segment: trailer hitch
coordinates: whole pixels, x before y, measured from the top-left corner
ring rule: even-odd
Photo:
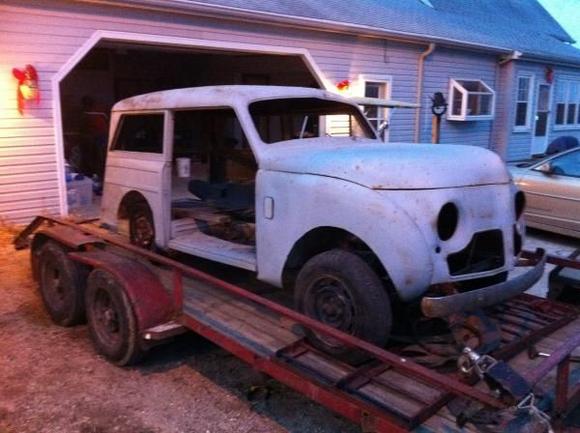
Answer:
[[[552,433],[551,418],[536,405],[536,397],[533,391],[533,386],[522,376],[513,369],[509,364],[498,360],[489,355],[481,355],[468,347],[465,347],[458,361],[458,366],[461,372],[465,374],[470,374],[474,373],[487,384],[490,389],[496,396],[512,405],[512,410],[517,413],[525,412],[535,421],[545,426],[547,432]],[[459,415],[457,421],[465,423],[465,418]]]

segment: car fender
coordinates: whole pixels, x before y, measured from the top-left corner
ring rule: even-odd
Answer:
[[[257,175],[256,192],[256,204],[258,276],[261,280],[280,286],[285,263],[296,242],[311,230],[320,227],[332,227],[344,230],[356,236],[368,245],[379,259],[389,275],[395,288],[403,300],[410,300],[421,295],[430,284],[433,268],[427,244],[421,231],[405,211],[376,192],[361,185],[335,178],[314,175],[260,170]]]

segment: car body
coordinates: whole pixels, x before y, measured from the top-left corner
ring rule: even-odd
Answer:
[[[580,148],[574,148],[529,164],[521,164],[510,167],[515,183],[526,194],[527,204],[525,213],[526,221],[528,226],[575,237],[580,239]]]
[[[266,86],[216,86],[158,92],[126,99],[114,105],[102,205],[103,222],[117,228],[121,220],[128,217],[132,235],[145,226],[144,235],[131,238],[141,244],[181,252],[256,272],[259,279],[277,286],[309,286],[297,291],[304,297],[314,289],[313,312],[304,307],[300,310],[336,327],[357,334],[338,319],[360,306],[364,320],[371,330],[391,324],[379,321],[392,313],[381,287],[389,285],[389,293],[403,302],[415,302],[451,283],[459,288],[444,307],[440,298],[433,298],[424,310],[440,316],[464,308],[475,308],[504,299],[529,287],[541,271],[539,264],[530,278],[509,280],[510,288],[499,284],[515,266],[523,241],[523,227],[516,189],[502,160],[493,152],[473,146],[382,143],[356,103],[328,91],[306,88]],[[175,159],[185,153],[193,162],[188,188],[190,210],[176,200],[177,186],[181,181],[175,172]],[[146,148],[127,151],[124,137],[131,124],[142,122],[143,130],[135,134],[147,142]],[[358,273],[337,276],[334,280],[316,281],[316,270],[332,268],[335,274],[360,268]],[[248,194],[252,199],[244,212],[232,216]],[[475,297],[460,292],[473,289],[490,290]],[[255,236],[240,240],[239,233],[249,229]],[[358,334],[378,344],[385,338],[369,338],[363,331]],[[153,122],[158,125],[153,133],[145,131]],[[352,281],[358,279],[361,286],[352,291]],[[153,148],[146,136],[156,136]],[[200,209],[200,201],[214,207]],[[366,297],[374,289],[375,299]]]

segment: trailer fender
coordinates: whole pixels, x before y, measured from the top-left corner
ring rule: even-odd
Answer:
[[[157,276],[149,268],[139,261],[117,255],[106,251],[98,250],[99,251],[75,252],[68,253],[71,259],[94,268],[100,268],[112,274],[122,285],[134,311],[139,332],[141,333],[145,330],[166,322],[170,320],[176,311],[172,298]]]
[[[47,241],[52,240],[74,251],[81,250],[85,246],[89,244],[103,244],[104,241],[94,236],[82,232],[71,227],[60,225],[50,227],[46,227],[40,230],[35,233],[31,243],[31,267],[34,280],[38,280],[38,255],[42,247]]]

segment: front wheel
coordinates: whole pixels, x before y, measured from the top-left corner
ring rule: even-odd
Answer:
[[[121,366],[133,364],[141,358],[143,352],[139,343],[139,332],[134,312],[122,284],[110,273],[101,269],[94,269],[88,277],[86,296],[86,309],[90,335],[96,350],[111,362]]]
[[[341,250],[330,250],[317,255],[307,262],[298,275],[295,288],[295,303],[298,311],[323,323],[381,347],[385,346],[389,338],[392,322],[392,316],[390,300],[386,290],[379,277],[365,261],[354,253]],[[312,345],[347,362],[358,362],[367,358],[363,353],[346,347],[334,339],[307,329],[306,334]]]

